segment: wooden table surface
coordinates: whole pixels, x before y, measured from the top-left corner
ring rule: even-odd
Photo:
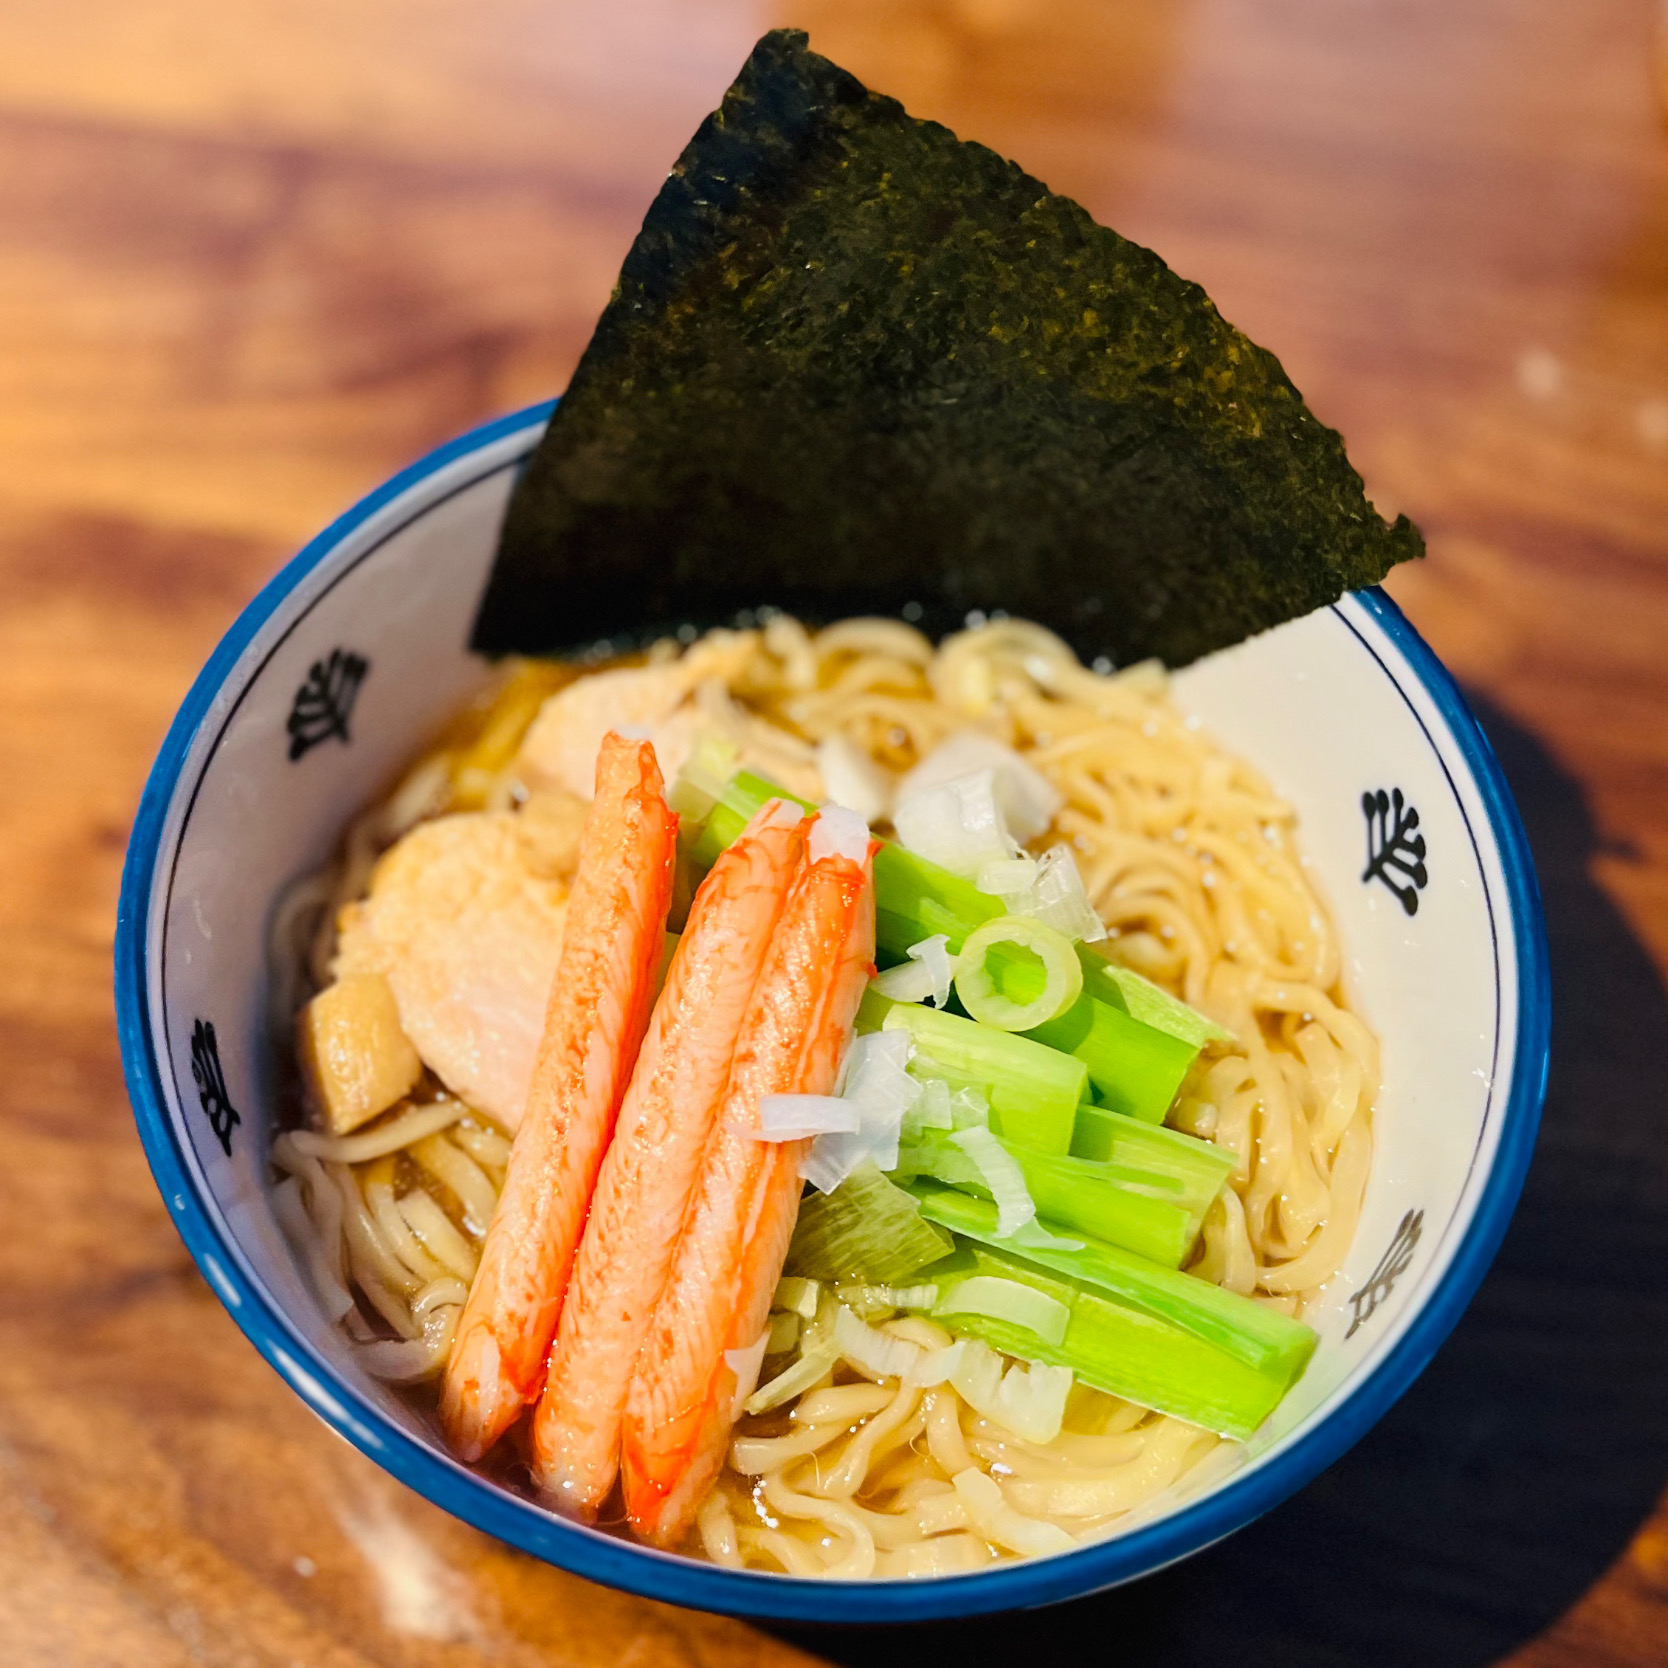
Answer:
[[[731,0],[7,0],[0,17],[0,1155],[0,1661],[18,1665],[762,1664],[1045,1660],[1078,1641],[1123,1664],[1659,1665],[1668,1659],[1668,1120],[1668,154],[1650,0],[803,0],[795,9]],[[1428,532],[1431,558],[1390,587],[1475,696],[1519,795],[1540,862],[1558,976],[1557,1061],[1540,1154],[1509,1242],[1475,1306],[1416,1390],[1359,1448],[1304,1494],[1222,1547],[1139,1587],[1065,1610],[967,1627],[859,1635],[766,1633],[593,1589],[449,1521],[328,1434],[261,1363],[193,1269],[157,1199],[131,1126],[113,1033],[109,966],[119,859],[147,767],[191,676],[260,581],[306,536],[393,469],[470,424],[561,388],[659,178],[763,28],[788,21],[879,88],[1008,154],[1207,286],[1227,315],[1277,352],[1322,417],[1342,429],[1380,507],[1408,510]]]

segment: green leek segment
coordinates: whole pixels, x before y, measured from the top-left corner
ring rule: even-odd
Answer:
[[[1040,1221],[1048,1231],[1063,1235],[1088,1234],[1171,1268],[1179,1267],[1196,1241],[1202,1216],[1191,1208],[1196,1199],[1181,1182],[1142,1171],[1037,1152],[1006,1142],[1002,1143],[1018,1164]],[[921,1176],[978,1195],[981,1205],[990,1192],[976,1165],[946,1133],[923,1132],[920,1138],[899,1148],[898,1177]]]
[[[785,1265],[788,1275],[830,1282],[853,1281],[882,1286],[903,1282],[921,1268],[942,1258],[951,1247],[949,1234],[925,1220],[916,1199],[890,1181],[869,1161],[855,1169],[832,1194],[810,1193],[802,1202]]]
[[[1065,1336],[1055,1345],[1012,1323],[965,1313],[941,1318],[955,1333],[979,1339],[1019,1359],[1068,1368],[1081,1383],[1231,1438],[1247,1440],[1280,1402],[1290,1384],[1273,1375],[1261,1373],[1194,1336],[1148,1314],[1075,1287],[1005,1255],[977,1247],[969,1248],[964,1278],[992,1275],[1031,1285],[1069,1307]],[[942,1267],[934,1273],[942,1289],[951,1287],[959,1271]]]
[[[1082,1105],[1077,1112],[1070,1151],[1072,1158],[1112,1165],[1119,1173],[1157,1186],[1174,1185],[1177,1199],[1201,1221],[1237,1163],[1232,1151],[1191,1135],[1098,1106]]]
[[[1088,978],[1088,988],[1095,996],[1111,1001],[1136,1021],[1193,1046],[1196,1050],[1212,1042],[1232,1042],[1231,1033],[1137,972],[1113,962],[1096,947],[1080,946],[1078,950]]]
[[[1238,1345],[1232,1351],[1192,1324],[1185,1325],[1158,1312],[1159,1302],[1149,1291],[1144,1305],[1111,1295],[1104,1284],[1061,1274],[1036,1251],[1020,1253],[971,1240],[930,1272],[943,1306],[959,1280],[990,1276],[1031,1285],[1069,1308],[1064,1338],[1056,1345],[1019,1326],[979,1314],[943,1316],[954,1332],[976,1337],[1015,1357],[1069,1368],[1085,1384],[1241,1441],[1254,1433],[1300,1376],[1316,1342],[1312,1331],[1270,1310],[1189,1276],[1156,1269],[1155,1275],[1196,1286],[1237,1306],[1217,1335]],[[1245,1309],[1283,1323],[1294,1334],[1283,1349],[1267,1349],[1257,1363],[1252,1321],[1237,1327]],[[1050,1260],[1082,1255],[1057,1251]]]
[[[909,1003],[890,1003],[884,1012],[883,1030],[907,1029],[920,1053],[949,1079],[979,1085],[989,1098],[993,1131],[1011,1144],[1063,1156],[1069,1151],[1078,1103],[1087,1089],[1087,1071],[1080,1061],[1031,1040],[978,1024],[964,1017]],[[865,997],[871,1018],[877,1007]]]
[[[1315,1335],[1309,1327],[1249,1298],[1087,1237],[1081,1249],[1018,1247],[996,1235],[996,1210],[989,1202],[927,1182],[915,1182],[908,1189],[919,1201],[923,1216],[1004,1258],[1020,1262],[1178,1329],[1246,1367],[1288,1383],[1296,1379],[1314,1349]],[[929,1277],[943,1288],[943,1278],[936,1268]]]
[[[958,955],[969,933],[977,926],[1004,913],[1003,903],[962,879],[891,841],[883,841],[874,859],[877,957],[884,962],[904,960],[910,945],[940,933],[945,935],[951,956]]]

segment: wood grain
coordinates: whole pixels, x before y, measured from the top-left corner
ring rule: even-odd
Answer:
[[[0,11],[0,1213],[10,1249],[0,1362],[0,1658],[20,1664],[787,1663],[809,1652],[866,1664],[944,1654],[983,1664],[1093,1636],[1128,1662],[1639,1665],[1668,1659],[1668,1313],[1659,1276],[1668,1223],[1661,1115],[1668,1054],[1668,148],[1658,97],[1657,8],[1646,0],[812,0],[791,9],[731,0],[239,0],[14,0]],[[108,964],[121,849],[148,763],[195,670],[257,584],[299,541],[401,463],[473,422],[561,387],[658,179],[762,28],[784,21],[910,107],[997,147],[1205,284],[1230,318],[1277,351],[1322,416],[1343,430],[1377,500],[1422,522],[1432,555],[1391,589],[1480,700],[1536,840],[1559,969],[1558,1058],[1542,1150],[1516,1228],[1476,1307],[1412,1396],[1353,1454],[1305,1494],[1223,1548],[1135,1589],[1062,1612],[972,1628],[787,1639],[591,1589],[466,1530],[406,1493],[313,1422],[243,1341],[174,1238],[131,1130],[112,1030]]]

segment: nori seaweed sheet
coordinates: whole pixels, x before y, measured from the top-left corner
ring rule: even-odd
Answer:
[[[1225,322],[1202,289],[987,148],[917,118],[808,49],[804,33],[779,29],[761,39],[719,109],[705,120],[656,198],[567,392],[514,492],[473,638],[481,652],[541,652],[719,622],[767,604],[816,620],[904,609],[930,632],[958,628],[970,610],[999,610],[1052,625],[1083,655],[1182,664],[1370,584],[1424,546],[1405,516],[1389,526],[1374,511],[1336,433],[1314,419],[1275,358]]]

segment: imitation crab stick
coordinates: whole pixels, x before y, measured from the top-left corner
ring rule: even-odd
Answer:
[[[617,1476],[620,1431],[633,1365],[664,1283],[710,1130],[726,1087],[738,1034],[779,918],[801,864],[804,834],[800,809],[777,799],[755,816],[740,839],[723,853],[698,890],[655,1009],[596,1185],[533,1426],[534,1471],[543,1492],[567,1515],[593,1519]]]
[[[798,1210],[806,1141],[770,1142],[757,1139],[761,1100],[771,1094],[828,1094],[833,1090],[864,985],[872,973],[874,918],[868,835],[825,851],[837,820],[825,813],[807,841],[807,854],[748,1006],[724,1098],[707,1146],[664,1291],[655,1309],[629,1389],[621,1445],[621,1475],[627,1515],[640,1534],[662,1545],[674,1545],[687,1533],[698,1505],[721,1467],[740,1395],[747,1392],[729,1355],[750,1349],[761,1334]]]
[[[608,734],[597,757],[596,794],[586,822],[556,972],[521,1125],[446,1371],[441,1412],[449,1441],[461,1458],[476,1459],[495,1442],[542,1389],[547,1358],[596,1178],[644,1032],[663,949],[675,854],[676,818],[667,807],[652,745]]]

